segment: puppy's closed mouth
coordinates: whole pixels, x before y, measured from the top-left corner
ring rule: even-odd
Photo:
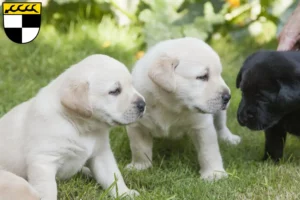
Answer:
[[[195,109],[200,113],[206,114],[204,113],[207,113],[200,108],[196,106],[194,106]]]
[[[221,110],[226,110],[227,108],[227,104],[223,104],[225,105],[222,105]]]
[[[126,125],[117,121],[113,120],[112,123],[112,124],[116,126],[119,126]]]
[[[142,113],[138,116],[138,119],[142,118],[144,116],[144,112]]]
[[[251,130],[254,131],[260,131],[268,129],[270,126],[269,124],[269,126],[265,124],[258,124],[254,125],[246,124],[247,125],[243,125],[245,126]]]
[[[132,122],[124,123],[121,122],[114,120],[113,119],[112,124],[115,126],[119,126],[128,125],[136,122],[136,120],[130,121]],[[144,115],[144,113],[143,113],[139,114],[140,115],[136,118],[138,119],[141,119]]]

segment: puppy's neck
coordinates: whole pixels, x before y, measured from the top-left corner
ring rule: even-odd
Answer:
[[[71,123],[73,127],[75,127],[78,132],[78,134],[83,135],[85,135],[105,133],[109,131],[110,127],[107,123],[100,121],[92,117],[90,118],[85,118],[78,115],[71,114],[67,112],[64,112],[64,117]]]
[[[149,98],[155,98],[151,101],[148,102],[155,102],[156,106],[158,107],[162,107],[165,109],[163,110],[168,110],[169,112],[176,113],[181,113],[188,109],[182,104],[182,103],[176,96],[174,93],[170,93],[165,91],[160,91],[160,94],[158,95],[149,95]]]

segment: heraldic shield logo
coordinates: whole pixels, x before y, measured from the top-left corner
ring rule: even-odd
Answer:
[[[42,7],[40,2],[35,2],[27,3],[3,3],[2,7],[3,9],[3,24],[5,32],[8,38],[12,41],[21,44],[25,44],[30,42],[34,40],[38,35],[41,23],[41,9]]]

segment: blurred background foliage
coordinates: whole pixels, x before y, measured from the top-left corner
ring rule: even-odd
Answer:
[[[217,40],[221,38],[227,37],[238,42],[246,37],[252,38],[259,44],[263,44],[268,42],[275,38],[278,31],[296,6],[297,1],[289,0],[213,0],[209,1],[205,0],[42,0],[43,6],[43,26],[52,26],[56,31],[61,32],[83,31],[89,33],[95,31],[102,40],[105,41],[102,45],[105,47],[121,42],[125,43],[129,41],[133,45],[127,49],[141,49],[149,47],[161,40],[186,36],[191,36],[201,38],[206,41]]]

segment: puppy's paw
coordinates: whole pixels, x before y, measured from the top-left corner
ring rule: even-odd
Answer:
[[[153,166],[152,165],[150,162],[146,162],[140,163],[133,162],[129,164],[125,167],[125,169],[132,170],[137,170],[139,171],[147,169]]]
[[[227,137],[223,138],[223,140],[230,144],[235,145],[239,144],[241,141],[241,137],[237,135],[231,134],[233,135],[231,135]]]
[[[211,170],[201,171],[200,169],[201,179],[202,179],[206,181],[211,181],[209,182],[220,180],[218,179],[227,178],[228,176],[228,175],[225,170]]]
[[[241,141],[241,137],[237,135],[232,134],[228,129],[226,129],[222,130],[219,134],[221,139],[226,142],[232,145],[236,145],[240,143]]]
[[[130,190],[129,188],[129,190],[125,192],[121,195],[122,199],[124,198],[125,199],[134,199],[134,197],[141,195],[139,194],[140,193],[135,190]]]
[[[92,178],[93,177],[92,173],[89,168],[85,167],[83,167],[81,171],[83,174],[89,178]]]

